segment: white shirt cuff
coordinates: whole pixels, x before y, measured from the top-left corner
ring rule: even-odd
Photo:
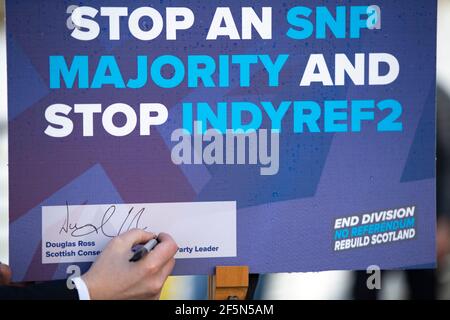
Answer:
[[[81,277],[76,277],[72,279],[72,280],[78,292],[79,300],[90,300],[89,290],[88,289],[85,282],[84,281]]]

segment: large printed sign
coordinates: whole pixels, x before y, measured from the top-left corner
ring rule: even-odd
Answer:
[[[64,278],[68,267],[75,264],[86,270],[110,239],[131,228],[171,233],[179,246],[174,274],[210,274],[216,265],[249,265],[251,273],[316,271],[335,269],[364,269],[375,263],[382,268],[431,267],[435,264],[435,99],[436,1],[428,1],[307,1],[74,1],[30,1],[6,1],[8,72],[10,219],[10,262],[16,280],[39,280]]]

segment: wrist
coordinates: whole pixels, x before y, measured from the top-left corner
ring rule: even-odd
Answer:
[[[94,280],[89,276],[89,272],[87,272],[80,277],[84,283],[88,291],[90,298],[90,300],[97,300],[102,298],[100,297],[99,297],[97,288]]]

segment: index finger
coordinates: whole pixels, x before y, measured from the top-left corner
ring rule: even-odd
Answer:
[[[145,263],[147,263],[150,261],[158,268],[164,266],[170,259],[174,257],[178,250],[178,246],[174,240],[171,236],[165,233],[160,233],[158,237],[159,242],[152,251],[149,252],[144,259]]]
[[[118,236],[118,238],[122,239],[127,246],[131,248],[133,245],[144,243],[155,237],[155,234],[139,229],[132,229]]]

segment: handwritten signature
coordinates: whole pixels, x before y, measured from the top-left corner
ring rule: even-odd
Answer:
[[[96,225],[91,223],[80,225],[70,222],[70,214],[69,205],[66,203],[66,218],[60,230],[59,234],[65,233],[69,234],[73,237],[82,237],[94,233],[98,234],[100,233],[107,237],[113,238],[126,231],[135,228],[146,230],[147,226],[144,227],[140,226],[140,220],[145,211],[145,207],[137,210],[133,207],[128,211],[126,217],[121,221],[121,225],[118,231],[107,231],[115,229],[111,225],[113,217],[117,216],[117,207],[114,205],[109,206],[103,215],[100,224]]]

